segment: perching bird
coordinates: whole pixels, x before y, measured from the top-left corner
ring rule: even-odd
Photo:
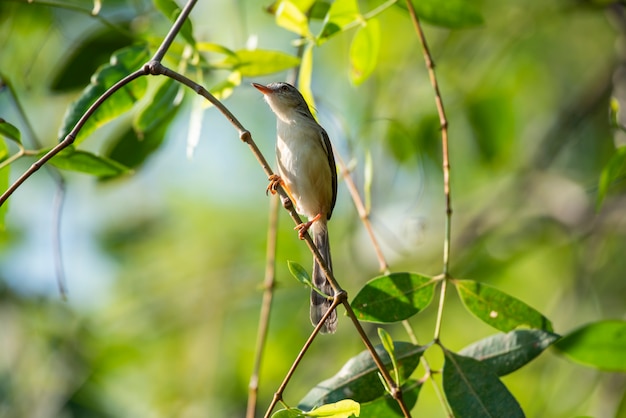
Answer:
[[[277,117],[277,139],[276,148],[279,177],[271,178],[269,189],[275,188],[277,182],[281,184],[293,201],[297,212],[307,217],[309,221],[297,226],[301,240],[306,231],[310,229],[311,235],[316,246],[329,269],[332,269],[327,223],[330,218],[336,201],[337,191],[337,181],[336,168],[330,140],[325,130],[316,122],[300,92],[293,86],[284,82],[276,82],[266,86],[252,82],[254,87],[263,93],[265,100]],[[322,317],[330,308],[332,301],[312,290],[311,296],[310,318],[315,327]],[[313,272],[313,283],[324,295],[333,296],[335,292],[318,264],[314,259]],[[321,329],[322,333],[335,333],[337,324],[337,314],[333,311]]]

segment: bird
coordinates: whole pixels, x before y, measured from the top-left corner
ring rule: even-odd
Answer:
[[[297,212],[307,217],[308,221],[296,226],[301,240],[304,235],[309,229],[314,243],[328,268],[332,272],[332,265],[327,222],[331,217],[337,198],[337,175],[335,161],[330,140],[327,133],[314,118],[302,94],[291,84],[284,82],[276,82],[266,85],[252,83],[264,96],[265,100],[277,118],[277,131],[276,152],[278,175],[270,176],[268,190],[274,193],[279,183],[294,203]],[[334,296],[334,290],[317,261],[314,259],[312,274],[312,284],[327,297],[312,289],[310,300],[310,320],[316,327],[333,303],[329,297]],[[337,313],[333,310],[320,329],[320,333],[335,333],[337,326]]]

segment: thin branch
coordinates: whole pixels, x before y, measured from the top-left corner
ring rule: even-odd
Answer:
[[[278,402],[282,401],[283,393],[301,361],[321,329],[324,325],[326,320],[335,308],[345,300],[347,300],[347,293],[342,292],[343,297],[337,297],[340,295],[336,295],[331,306],[328,310],[322,317],[305,343],[299,353],[273,397],[272,401],[268,407],[264,416],[265,418],[269,418],[272,411]]]
[[[374,232],[370,221],[370,217],[348,168],[338,152],[335,152],[336,160],[340,169],[340,173],[347,187],[358,213],[371,241],[379,263],[379,268],[382,273],[389,274],[389,266],[382,251]]]
[[[443,179],[446,217],[445,218],[445,230],[443,250],[443,273],[444,279],[442,283],[434,338],[437,342],[440,336],[442,316],[446,290],[447,290],[447,280],[449,277],[450,259],[451,226],[452,212],[450,182],[450,168],[448,146],[448,124],[435,72],[435,66],[430,53],[427,42],[417,15],[411,0],[406,0],[407,6],[412,21],[421,43],[423,55],[430,79],[435,95],[435,100],[440,122],[441,130]]]
[[[267,337],[269,321],[275,285],[275,273],[277,237],[277,230],[279,210],[279,201],[277,197],[270,198],[269,220],[267,241],[265,274],[264,285],[264,291],[259,321],[253,370],[250,378],[246,418],[254,418],[258,395],[259,379],[259,374]]]
[[[163,58],[173,42],[175,38],[180,31],[183,25],[197,2],[197,0],[188,0],[184,7],[161,44],[157,51],[153,56],[153,60],[160,62]]]

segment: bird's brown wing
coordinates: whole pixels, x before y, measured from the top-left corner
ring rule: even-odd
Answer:
[[[325,152],[327,156],[329,166],[331,171],[332,187],[332,199],[330,209],[327,215],[327,219],[330,219],[333,210],[336,202],[337,196],[337,173],[335,161],[331,143],[327,133],[324,129],[321,129],[321,141]]]

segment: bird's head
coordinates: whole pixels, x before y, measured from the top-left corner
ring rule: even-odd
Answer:
[[[251,84],[264,95],[264,98],[274,112],[278,117],[287,116],[294,111],[309,112],[308,107],[305,100],[299,91],[295,87],[288,83],[284,82],[276,82],[266,85],[254,83]]]

